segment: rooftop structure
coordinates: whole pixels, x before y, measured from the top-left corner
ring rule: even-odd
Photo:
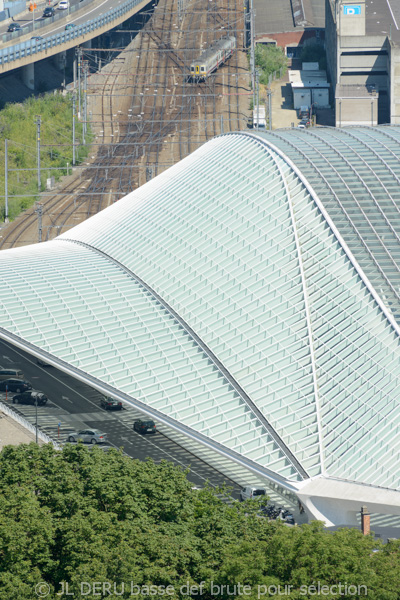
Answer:
[[[284,130],[260,134],[241,132],[219,136],[170,169],[95,216],[50,242],[0,252],[0,336],[75,375],[103,392],[126,401],[170,427],[171,435],[220,456],[220,470],[228,461],[242,468],[239,484],[251,475],[299,498],[309,515],[333,524],[356,524],[361,504],[376,513],[400,515],[400,207],[400,127],[371,128]]]
[[[400,88],[399,70],[400,56],[400,10],[398,0],[360,0],[353,4],[346,0],[326,0],[326,42],[328,70],[333,90],[340,84],[341,98],[345,98],[342,86],[355,85],[374,88],[379,92],[378,111],[378,123],[400,124],[400,105],[398,101]],[[371,123],[369,106],[358,110],[359,122],[363,116],[365,124]],[[354,112],[357,112],[357,99],[349,95],[347,102],[348,106],[354,105]],[[337,113],[336,124],[340,126]]]
[[[288,55],[292,56],[296,55],[296,48],[311,40],[321,39],[325,25],[325,9],[324,0],[254,0],[254,6],[256,15],[255,22],[255,36],[257,42],[268,43],[275,43],[286,51]]]

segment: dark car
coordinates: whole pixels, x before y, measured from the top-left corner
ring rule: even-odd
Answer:
[[[13,403],[18,404],[18,403],[23,404],[27,404],[34,405],[37,403],[38,407],[44,405],[47,403],[48,399],[46,395],[40,391],[29,390],[31,391],[26,391],[17,395],[13,397]]]
[[[33,41],[40,41],[44,39],[42,36],[36,35],[37,36],[32,36],[30,39]]]
[[[133,425],[133,429],[139,433],[144,434],[148,433],[151,434],[155,434],[156,432],[156,426],[154,422],[155,421],[149,420],[144,421],[142,420],[136,420]]]
[[[11,23],[8,28],[7,31],[7,32],[11,32],[18,31],[22,30],[22,27],[17,23]]]
[[[76,25],[72,23],[70,23],[65,26],[65,30],[71,30],[77,27],[76,26]]]
[[[44,9],[43,16],[44,18],[53,17],[55,14],[55,9],[52,7],[47,7]]]
[[[103,397],[101,400],[101,407],[105,409],[106,410],[113,410],[111,409],[117,410],[121,410],[122,408],[122,402],[121,402],[110,397]]]
[[[29,382],[17,379],[7,379],[9,380],[0,381],[0,391],[5,391],[16,392],[18,393],[27,391],[32,389],[32,385]]]

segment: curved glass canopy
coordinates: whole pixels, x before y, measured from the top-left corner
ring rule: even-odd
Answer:
[[[304,131],[282,130],[269,134],[236,133],[215,138],[178,164],[96,216],[63,234],[55,242],[0,252],[0,275],[5,283],[0,291],[0,313],[3,330],[27,341],[204,436],[206,440],[292,483],[320,475],[397,489],[400,485],[400,358],[397,296],[400,292],[398,273],[399,191],[395,184],[399,176],[400,129],[393,127],[339,129],[316,129]]]

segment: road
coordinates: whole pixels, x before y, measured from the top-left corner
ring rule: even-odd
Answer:
[[[150,456],[155,462],[167,460],[184,468],[190,468],[189,480],[196,486],[203,487],[207,480],[213,486],[218,486],[224,483],[234,488],[233,497],[238,498],[239,487],[219,472],[159,432],[154,436],[144,436],[134,431],[132,426],[135,419],[143,417],[142,413],[128,406],[121,411],[106,411],[100,407],[100,393],[95,390],[52,367],[42,367],[37,364],[35,358],[5,342],[0,341],[0,369],[17,368],[22,370],[27,381],[30,381],[34,388],[42,391],[48,396],[49,400],[46,406],[38,407],[38,421],[40,429],[62,444],[66,442],[70,432],[87,428],[101,429],[108,434],[109,446],[121,448],[132,458],[143,460]],[[12,394],[8,394],[7,403],[15,409],[31,423],[35,424],[35,407],[27,405],[12,405]],[[0,399],[5,402],[5,393],[0,392]]]
[[[85,2],[80,9],[75,9],[75,12],[70,13],[70,9],[66,10],[58,10],[58,1],[52,2],[37,3],[38,7],[33,13],[27,11],[15,16],[13,20],[7,20],[6,24],[0,25],[0,35],[6,33],[8,28],[9,24],[13,22],[17,23],[22,27],[22,31],[14,33],[12,39],[2,44],[2,48],[28,40],[35,35],[43,37],[47,37],[65,30],[65,25],[72,22],[77,25],[99,16],[111,9],[117,7],[121,4],[122,0],[95,0],[90,2]],[[48,6],[53,6],[57,15],[63,16],[64,18],[59,17],[55,22],[53,18],[43,18],[43,9]],[[34,32],[30,31],[24,34],[24,28],[31,24],[34,19],[35,25]],[[80,4],[80,0],[70,0],[70,4],[71,8]],[[48,26],[42,25],[43,21],[48,22]]]

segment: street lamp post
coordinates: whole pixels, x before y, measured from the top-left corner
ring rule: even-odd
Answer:
[[[37,396],[35,399],[35,437],[35,441],[37,445],[38,443],[38,421],[37,404]]]

